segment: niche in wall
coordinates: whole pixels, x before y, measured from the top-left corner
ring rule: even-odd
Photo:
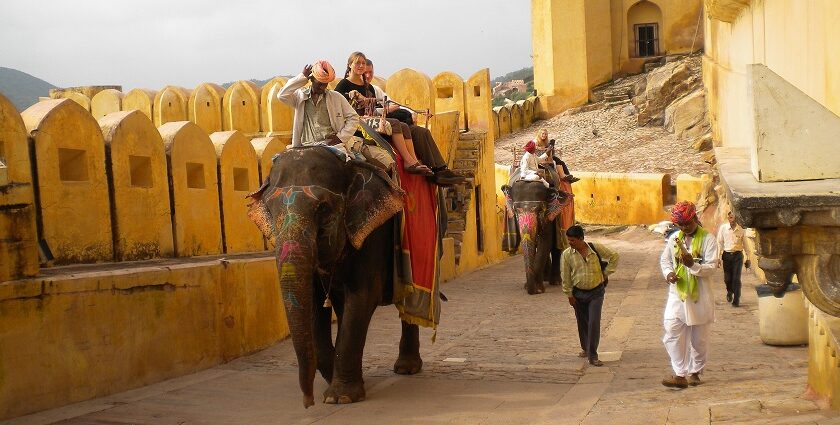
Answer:
[[[74,181],[78,182],[85,181],[89,181],[87,153],[85,150],[64,148],[58,148],[59,170],[59,174],[60,180],[69,182]]]
[[[205,189],[204,165],[200,163],[195,163],[187,162],[186,165],[187,187],[194,189]]]
[[[129,155],[130,179],[130,183],[132,187],[138,187],[149,188],[153,187],[152,169],[151,162],[151,158],[146,156],[139,156]]]
[[[249,179],[249,171],[247,168],[233,167],[233,175],[234,191],[249,191],[248,183]]]

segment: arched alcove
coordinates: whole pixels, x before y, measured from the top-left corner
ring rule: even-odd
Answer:
[[[661,52],[660,34],[663,24],[661,8],[653,2],[648,0],[642,0],[630,7],[627,12],[628,38],[629,58],[659,56]]]

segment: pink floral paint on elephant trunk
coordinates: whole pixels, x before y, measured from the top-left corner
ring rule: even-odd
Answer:
[[[517,216],[518,224],[522,241],[522,250],[525,263],[526,279],[526,289],[529,294],[543,293],[545,289],[542,279],[542,265],[538,264],[537,257],[537,252],[539,239],[540,223],[539,211],[535,209],[530,209],[520,208],[517,212]]]

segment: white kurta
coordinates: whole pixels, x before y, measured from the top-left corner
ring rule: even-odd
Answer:
[[[701,257],[689,269],[690,273],[698,277],[697,289],[698,297],[696,302],[688,298],[683,302],[679,297],[675,284],[669,284],[669,293],[664,314],[664,331],[663,342],[671,360],[671,364],[675,375],[684,377],[690,374],[703,372],[706,362],[709,344],[710,324],[715,321],[714,300],[711,277],[715,270],[718,262],[717,243],[713,235],[708,233],[701,247]],[[674,257],[676,232],[669,237],[660,259],[660,263],[663,276],[675,271]],[[691,237],[686,237],[686,247],[691,248]]]
[[[715,237],[710,233],[708,233],[701,248],[701,262],[696,261],[689,269],[690,273],[698,277],[697,289],[698,293],[698,299],[695,303],[689,298],[684,301],[680,300],[675,284],[669,284],[669,294],[664,313],[664,319],[678,318],[688,326],[707,324],[715,321],[714,300],[711,277],[716,271],[718,259],[717,245]],[[674,232],[668,239],[660,259],[661,270],[664,277],[675,270],[676,266],[674,262],[675,239],[678,232]],[[691,247],[691,237],[686,236],[686,249]]]
[[[539,168],[539,160],[543,159],[547,156],[544,154],[538,157],[534,154],[528,152],[524,152],[520,160],[520,179],[530,181],[540,181],[547,187],[550,185],[538,174]]]

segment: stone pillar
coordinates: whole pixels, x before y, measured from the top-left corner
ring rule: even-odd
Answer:
[[[170,183],[171,202],[173,213],[173,236],[176,255],[182,257],[201,255],[218,254],[222,252],[222,241],[216,152],[208,135],[194,123],[187,121],[166,123],[158,128],[162,138],[166,152]]]
[[[252,81],[238,81],[230,86],[225,93],[223,103],[223,127],[225,131],[237,130],[249,135],[253,135],[260,131],[260,105],[261,91]]]
[[[149,118],[138,110],[117,112],[107,115],[99,120],[106,147],[109,185],[111,191],[115,257],[116,261],[128,261],[174,256],[169,187],[165,152],[161,136]]]
[[[432,80],[435,90],[435,110],[439,112],[454,111],[459,112],[459,128],[463,129],[467,128],[466,120],[465,93],[465,84],[462,78],[458,75],[452,72],[444,71],[435,76]]]
[[[90,104],[90,108],[92,116],[97,120],[111,113],[121,111],[122,107],[123,94],[121,91],[114,89],[104,89],[92,97]]]
[[[513,103],[505,106],[509,111],[510,114],[511,132],[515,132],[521,130],[523,127],[523,116],[521,107],[517,103]]]
[[[88,111],[69,99],[41,101],[23,112],[22,117],[29,133],[30,148],[34,153],[37,176],[37,196],[40,213],[39,234],[51,250],[57,264],[86,263],[113,260],[113,255],[110,202],[105,167],[105,152],[102,134],[99,126]]]
[[[218,160],[219,188],[221,205],[224,253],[263,251],[265,247],[262,234],[248,217],[248,195],[258,189],[260,185],[259,174],[259,167],[256,153],[248,138],[239,131],[214,132],[210,137],[213,143]]]
[[[188,105],[188,112],[189,120],[195,123],[200,127],[208,134],[221,131],[223,127],[222,120],[222,104],[225,91],[221,86],[211,83],[202,83],[197,86],[190,95]]]
[[[408,68],[404,68],[391,75],[387,80],[388,94],[395,101],[419,111],[423,111],[427,109],[432,113],[436,112],[435,95],[434,97],[435,89],[431,79],[423,73]]]
[[[15,106],[0,93],[0,282],[36,276],[39,270],[39,262],[37,246],[36,213],[29,150],[27,144],[26,128]]]
[[[190,91],[182,87],[172,86],[167,86],[155,95],[153,107],[152,111],[154,124],[159,127],[166,123],[171,122],[184,121],[188,120],[188,106],[190,95]]]
[[[259,164],[260,180],[262,183],[268,178],[273,162],[273,157],[287,148],[291,141],[290,139],[283,138],[276,136],[269,136],[267,137],[251,139],[251,143],[257,156]]]
[[[153,120],[154,102],[157,92],[152,90],[142,89],[132,89],[123,97],[122,106],[123,111],[139,110],[151,120]]]
[[[260,103],[261,119],[261,131],[266,134],[291,133],[293,124],[294,110],[289,106],[281,102],[276,96],[277,92],[285,85],[288,79],[284,77],[276,77],[267,83],[261,88],[261,99]]]
[[[506,107],[502,106],[498,106],[493,108],[494,113],[498,116],[498,126],[499,130],[498,133],[498,137],[503,137],[511,133],[511,122],[510,109]]]

